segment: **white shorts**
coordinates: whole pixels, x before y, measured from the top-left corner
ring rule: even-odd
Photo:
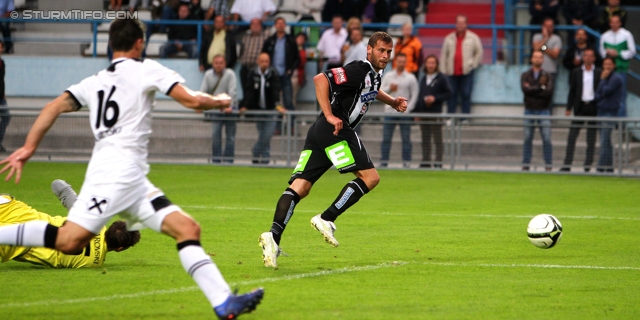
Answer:
[[[156,187],[145,177],[143,181],[129,183],[83,184],[82,188],[75,203],[69,212],[67,220],[77,224],[97,235],[113,216],[118,215],[127,222],[127,229],[131,231],[147,227],[157,232],[161,232],[162,222],[167,215],[175,211],[183,211],[177,206],[168,201],[161,190]]]

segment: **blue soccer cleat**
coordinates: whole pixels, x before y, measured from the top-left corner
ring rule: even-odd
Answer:
[[[264,293],[263,287],[252,291],[246,294],[240,295],[233,294],[221,305],[214,308],[215,313],[219,319],[224,320],[236,319],[239,315],[252,312],[262,300]]]

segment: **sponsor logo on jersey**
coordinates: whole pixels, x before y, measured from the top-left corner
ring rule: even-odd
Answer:
[[[339,85],[347,82],[347,79],[346,74],[344,68],[340,67],[339,68],[335,68],[331,69],[334,79],[334,82]]]
[[[367,105],[363,105],[359,114],[362,115],[364,115],[367,111],[368,108]]]
[[[112,136],[121,132],[122,131],[122,127],[116,127],[114,128],[110,128],[97,133],[96,136],[96,142],[101,140],[107,137]]]
[[[376,97],[378,93],[378,91],[371,91],[361,95],[361,97],[360,101],[363,103],[369,103],[373,101]]]
[[[93,264],[99,265],[100,263],[100,256],[101,244],[101,240],[99,236],[98,236],[94,238],[93,242],[95,251],[94,252],[94,257]]]

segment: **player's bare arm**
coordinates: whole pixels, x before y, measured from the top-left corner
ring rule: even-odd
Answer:
[[[194,91],[180,84],[176,84],[168,95],[184,106],[191,109],[198,110],[224,109],[230,106],[231,98],[214,96],[198,91]]]
[[[380,90],[376,98],[379,101],[392,107],[398,111],[399,112],[405,112],[407,108],[407,98],[401,97],[394,98],[389,95],[385,92],[381,90]]]
[[[329,97],[329,82],[324,74],[320,73],[314,77],[314,82],[316,90],[316,96],[321,109],[327,121],[334,126],[335,130],[332,134],[337,135],[339,131],[343,128],[343,121],[337,117],[332,114],[332,112]]]
[[[60,114],[68,112],[76,111],[79,107],[76,101],[67,91],[59,96],[44,107],[28,133],[25,144],[6,158],[0,161],[0,165],[6,164],[0,171],[0,175],[9,169],[9,171],[4,181],[9,181],[15,173],[15,184],[19,183],[21,176],[22,168],[33,154],[44,136],[54,123]]]

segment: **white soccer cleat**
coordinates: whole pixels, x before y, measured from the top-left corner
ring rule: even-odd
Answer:
[[[259,244],[263,251],[263,262],[266,267],[277,267],[277,258],[280,254],[280,249],[273,238],[273,234],[270,232],[265,232],[260,235]]]
[[[52,182],[51,187],[52,191],[58,198],[61,202],[64,207],[69,211],[77,199],[77,195],[72,188],[70,184],[69,184],[63,180],[57,179]]]
[[[334,247],[338,247],[339,243],[334,236],[334,233],[337,228],[333,222],[324,220],[321,218],[321,214],[314,216],[310,221],[312,226],[317,230],[321,232],[327,243]]]

